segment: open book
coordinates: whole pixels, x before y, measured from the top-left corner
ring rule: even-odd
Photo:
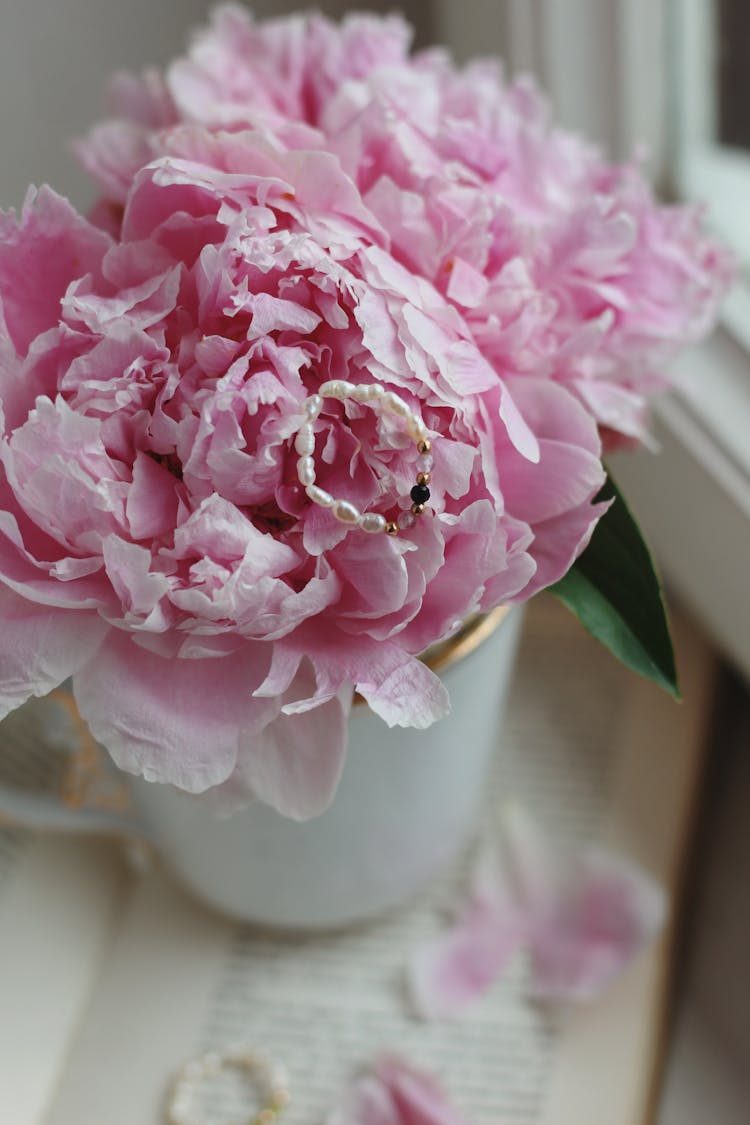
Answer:
[[[670,964],[681,875],[696,795],[713,691],[714,656],[687,620],[674,621],[684,700],[681,707],[616,664],[552,600],[540,599],[531,605],[505,727],[501,734],[484,832],[491,832],[500,806],[511,797],[524,803],[566,838],[601,840],[636,859],[664,884],[671,896],[670,922],[662,936],[598,1001],[554,1018],[528,1001],[523,958],[463,1020],[422,1024],[411,1015],[402,990],[407,955],[442,927],[445,910],[462,890],[465,860],[400,913],[346,933],[307,937],[262,934],[215,916],[189,900],[155,864],[147,872],[127,872],[119,846],[111,842],[0,832],[0,1123],[7,1125],[160,1125],[169,1079],[187,1058],[203,1050],[243,1043],[281,1059],[290,1073],[293,1102],[282,1119],[290,1125],[319,1125],[357,1069],[388,1048],[437,1073],[457,1107],[476,1125],[646,1125],[653,1117],[664,1039]],[[233,1087],[219,1088],[211,1112],[217,1121],[233,1120]],[[0,728],[0,755],[11,761],[14,749]]]

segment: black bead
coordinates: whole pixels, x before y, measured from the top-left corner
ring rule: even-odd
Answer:
[[[425,485],[417,484],[412,487],[410,494],[412,501],[416,504],[426,504],[430,497],[430,489]]]

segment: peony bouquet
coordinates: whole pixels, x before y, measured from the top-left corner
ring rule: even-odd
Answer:
[[[71,677],[79,711],[122,769],[196,793],[214,789],[231,804],[258,798],[295,819],[317,815],[332,799],[345,757],[347,717],[355,688],[386,724],[427,728],[450,708],[445,688],[418,655],[469,617],[551,587],[629,662],[674,689],[674,672],[656,578],[634,524],[602,464],[603,450],[644,437],[646,404],[677,349],[708,331],[733,270],[728,255],[702,233],[696,208],[658,205],[635,164],[613,166],[581,138],[550,126],[544,101],[528,79],[507,82],[494,61],[459,68],[439,49],[410,54],[410,28],[398,17],[352,16],[337,25],[316,14],[256,23],[243,7],[222,6],[167,71],[117,75],[111,86],[111,115],[78,144],[78,155],[99,186],[99,200],[87,218],[48,187],[30,191],[20,215],[0,214],[0,715]]]

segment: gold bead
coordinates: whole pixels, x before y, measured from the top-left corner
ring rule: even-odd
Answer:
[[[425,454],[431,452],[432,445],[430,439],[423,439],[418,444],[418,449],[419,453]]]
[[[421,516],[425,509],[425,505],[420,503],[413,503],[411,507],[411,512],[416,516]]]
[[[421,472],[417,474],[416,480],[417,484],[422,485],[429,485],[431,478],[431,474],[428,472]]]
[[[386,523],[385,531],[387,535],[392,536],[398,535],[399,529],[397,523],[390,521]]]

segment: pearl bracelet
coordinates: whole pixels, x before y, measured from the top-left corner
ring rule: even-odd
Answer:
[[[241,1071],[247,1074],[257,1088],[261,1101],[261,1106],[247,1121],[247,1125],[273,1125],[290,1101],[286,1072],[279,1063],[254,1050],[236,1047],[222,1053],[211,1051],[187,1062],[178,1074],[174,1082],[166,1113],[166,1125],[216,1125],[196,1112],[197,1092],[201,1084],[229,1069]]]
[[[408,529],[423,512],[430,495],[429,485],[433,463],[431,445],[424,422],[399,396],[378,383],[355,384],[342,380],[332,380],[322,384],[317,393],[310,395],[302,405],[304,420],[295,437],[295,450],[298,454],[297,473],[299,481],[311,501],[319,506],[330,510],[335,518],[344,524],[371,533],[384,532],[393,537],[400,531]],[[417,443],[418,451],[416,484],[412,488],[410,494],[412,502],[410,510],[401,513],[397,522],[387,520],[384,515],[374,512],[360,512],[356,506],[345,499],[336,498],[316,484],[316,472],[313,457],[315,445],[314,424],[320,413],[325,397],[343,401],[347,399],[374,407],[378,406],[385,412],[403,419],[407,433]]]

